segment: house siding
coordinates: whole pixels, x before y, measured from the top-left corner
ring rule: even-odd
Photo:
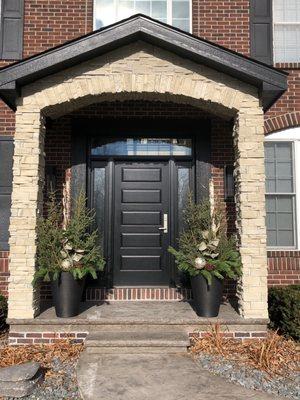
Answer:
[[[25,0],[24,17],[24,39],[23,56],[27,57],[69,40],[73,39],[91,31],[93,27],[93,0],[51,0]],[[250,52],[250,13],[249,0],[192,0],[192,26],[194,34],[249,56]],[[300,64],[280,64],[276,66],[289,72],[288,85],[288,90],[273,106],[265,115],[265,128],[266,134],[279,130],[300,125]],[[268,253],[269,276],[268,281],[270,285],[281,285],[300,282],[300,272],[299,251],[273,251]],[[233,153],[231,137],[223,135],[223,131],[228,128],[224,122],[215,120],[215,134],[212,138],[215,151],[212,155],[215,190],[219,197],[223,199],[223,169],[225,164],[232,162]],[[59,166],[58,179],[61,185],[64,178],[69,174],[65,172],[65,167],[70,165],[70,144],[66,132],[62,135],[52,132],[52,147],[50,148],[51,128],[46,138],[47,158],[49,164],[55,163]],[[13,135],[15,128],[15,114],[0,100],[0,135]],[[7,291],[8,269],[8,252],[0,251],[0,291],[6,295]],[[235,208],[233,202],[226,207],[230,217],[229,222],[230,229],[234,230],[235,220]],[[117,112],[116,106],[110,105],[112,114],[118,116],[120,112],[124,117],[133,111],[124,107]],[[149,104],[147,110],[141,105],[141,109],[136,111],[140,116],[149,113]],[[163,116],[165,111],[163,106],[160,111],[156,110],[157,116]],[[0,67],[8,64],[7,60],[1,60]],[[235,289],[231,288],[229,292]]]

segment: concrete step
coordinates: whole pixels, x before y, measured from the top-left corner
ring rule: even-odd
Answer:
[[[149,331],[109,331],[91,332],[88,336],[85,344],[87,353],[179,353],[186,352],[187,348],[190,344],[188,335],[182,330],[168,332],[162,331]]]

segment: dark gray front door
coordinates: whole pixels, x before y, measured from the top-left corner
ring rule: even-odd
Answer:
[[[167,250],[169,243],[169,162],[123,162],[115,164],[115,204],[113,260],[114,268],[114,285],[121,286],[128,286],[141,285],[145,286],[158,285],[168,285],[170,281],[169,268],[169,256]]]

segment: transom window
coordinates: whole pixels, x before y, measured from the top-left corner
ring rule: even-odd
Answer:
[[[269,247],[282,248],[294,248],[298,247],[300,220],[299,214],[300,210],[300,201],[299,184],[300,174],[296,174],[299,170],[298,166],[300,158],[300,129],[296,128],[282,132],[278,132],[267,137],[267,141],[265,145],[266,188],[266,212],[267,244]]]
[[[190,16],[191,12],[191,5],[190,0],[94,0],[94,28],[98,29],[118,21],[129,17],[134,14],[141,13],[149,16],[162,22],[167,23],[185,31],[191,32],[191,20]]]
[[[118,140],[114,139],[103,141],[103,138],[92,138],[91,155],[94,156],[192,156],[192,139],[174,138],[119,138]]]
[[[283,62],[300,62],[300,0],[273,0],[274,48],[274,60],[278,63]]]

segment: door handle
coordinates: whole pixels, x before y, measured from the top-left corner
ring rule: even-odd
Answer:
[[[168,233],[168,214],[163,214],[163,226],[158,228],[158,229],[163,231],[163,233]]]

